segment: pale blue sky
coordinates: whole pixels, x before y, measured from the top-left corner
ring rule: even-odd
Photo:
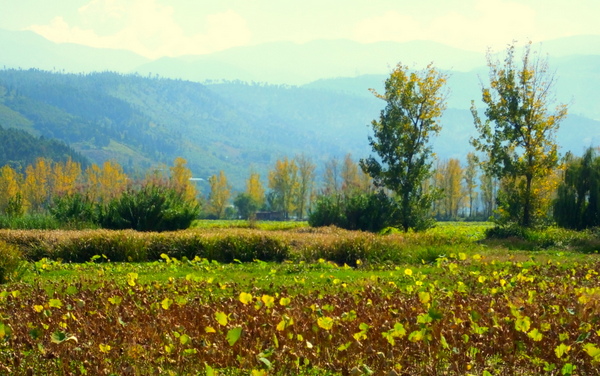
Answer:
[[[128,49],[150,58],[209,53],[237,46],[252,45],[275,41],[290,41],[302,43],[318,39],[348,39],[360,42],[430,40],[469,50],[484,52],[487,47],[501,49],[513,40],[536,42],[574,35],[600,35],[600,0],[409,0],[374,0],[364,1],[342,0],[128,0],[1,0],[0,29],[13,30],[31,30],[55,42],[69,42],[101,47]]]

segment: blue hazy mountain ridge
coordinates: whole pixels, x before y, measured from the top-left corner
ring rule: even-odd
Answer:
[[[52,42],[31,31],[8,31],[0,29],[0,67],[20,69],[27,69],[34,68],[46,70],[74,73],[98,71],[104,71],[129,72],[149,61],[148,59],[129,51],[108,49],[102,49],[67,43],[61,44]]]
[[[448,110],[443,114],[441,135],[433,139],[434,152],[441,158],[463,158],[471,148],[468,141],[475,134],[469,107],[472,100],[481,97],[480,83],[486,81],[485,53],[471,53],[429,42],[361,44],[349,41],[318,41],[305,44],[279,43],[233,49],[208,55],[149,60],[128,52],[52,43],[30,32],[0,32],[0,67],[24,69],[0,71],[0,125],[25,130],[35,135],[61,139],[94,162],[115,159],[127,167],[144,167],[171,162],[176,155],[186,158],[195,176],[205,178],[224,169],[236,189],[241,189],[251,167],[264,177],[276,159],[300,153],[308,154],[320,165],[333,156],[340,157],[349,152],[357,159],[369,155],[368,139],[370,122],[378,116],[385,103],[369,93],[369,87],[380,91],[391,68],[399,61],[421,68],[431,61],[449,74]],[[544,42],[541,53],[550,53],[550,64],[557,77],[555,90],[557,99],[570,105],[570,115],[563,123],[557,137],[563,154],[570,150],[579,155],[587,145],[600,145],[599,84],[600,80],[600,37],[578,37]],[[105,72],[88,74],[57,74],[63,72]],[[134,73],[126,75],[107,72]]]

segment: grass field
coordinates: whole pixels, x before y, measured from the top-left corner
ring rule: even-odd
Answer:
[[[289,248],[286,259],[280,262],[255,261],[223,263],[200,257],[172,257],[165,253],[149,262],[109,262],[101,253],[85,262],[73,263],[42,258],[30,262],[20,279],[0,286],[0,374],[21,375],[299,375],[596,375],[600,365],[600,269],[594,233],[581,234],[555,229],[531,233],[521,239],[483,240],[487,224],[443,224],[423,234],[367,235],[329,229],[313,230],[301,224],[262,224],[263,228],[239,229],[240,224],[198,222],[192,234],[238,234],[241,243],[250,234],[274,237]],[[44,233],[44,242],[77,242],[73,233]],[[344,248],[344,255],[365,256],[352,258],[353,263],[334,262],[327,254]],[[379,252],[387,246],[390,253],[407,252],[409,256],[370,257],[368,251]],[[21,239],[25,234],[0,233],[0,239]],[[139,235],[127,232],[118,234],[118,240]],[[218,247],[237,245],[227,241]]]

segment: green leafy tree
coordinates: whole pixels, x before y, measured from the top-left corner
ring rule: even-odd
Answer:
[[[312,200],[316,166],[309,157],[303,154],[295,156],[294,161],[297,167],[298,181],[296,195],[296,209],[298,219],[303,219],[308,209],[310,208]]]
[[[271,208],[282,211],[285,218],[289,218],[289,213],[293,212],[296,208],[296,198],[299,187],[298,168],[296,162],[285,157],[284,159],[276,161],[274,169],[269,172],[269,187],[271,190],[271,195],[267,197]]]
[[[508,47],[504,61],[500,63],[489,51],[487,57],[490,83],[489,87],[482,87],[482,100],[486,108],[484,113],[486,120],[482,121],[473,100],[471,110],[479,137],[471,140],[474,147],[489,156],[490,160],[486,165],[492,175],[497,177],[513,191],[501,201],[501,213],[506,213],[504,220],[526,227],[531,227],[537,223],[536,213],[544,212],[538,208],[541,201],[536,196],[537,185],[543,184],[544,179],[551,175],[558,162],[557,146],[554,138],[560,122],[567,114],[567,105],[558,105],[552,110],[548,109],[552,99],[551,94],[554,83],[554,76],[549,70],[547,60],[531,54],[531,43],[524,48],[521,64],[515,62],[515,44]]]
[[[436,192],[425,192],[423,185],[431,174],[431,148],[429,144],[430,136],[438,134],[441,128],[438,120],[446,106],[445,75],[439,72],[430,64],[424,70],[409,72],[408,67],[398,64],[385,83],[385,94],[379,94],[373,91],[377,97],[386,101],[386,107],[381,111],[380,119],[372,122],[374,136],[369,138],[370,145],[378,157],[373,156],[360,161],[361,167],[365,173],[372,177],[376,187],[389,189],[395,193],[399,204],[399,221],[396,225],[407,231],[411,228],[417,230],[427,228],[433,223],[429,211]]]
[[[569,154],[566,159],[566,168],[564,172],[562,181],[558,188],[553,210],[554,218],[558,226],[582,230],[581,229],[600,226],[600,158],[595,149],[589,148],[580,159]]]
[[[253,217],[256,213],[260,207],[258,202],[249,194],[244,192],[245,193],[239,193],[235,198],[233,203],[237,210],[240,217],[244,219],[249,219]]]

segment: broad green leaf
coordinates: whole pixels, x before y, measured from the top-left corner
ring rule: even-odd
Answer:
[[[222,326],[226,326],[228,322],[228,317],[224,312],[220,312],[220,311],[215,313],[215,318],[218,323]]]
[[[554,351],[556,355],[559,359],[564,355],[570,350],[570,346],[568,346],[563,343],[560,344],[560,345],[556,347]]]
[[[408,338],[410,342],[417,342],[423,340],[424,336],[424,333],[420,330],[416,331],[411,332]]]
[[[251,294],[243,292],[241,292],[239,296],[239,300],[244,304],[247,304],[251,302],[253,298]]]
[[[0,339],[3,339],[11,334],[11,330],[9,326],[5,325],[4,323],[0,323]]]
[[[187,334],[184,334],[179,337],[179,339],[181,344],[184,345],[188,344],[189,343],[191,339]]]
[[[397,322],[394,326],[392,334],[392,336],[401,338],[405,336],[406,334],[406,330],[403,325],[404,324],[398,323]]]
[[[450,347],[445,338],[442,334],[440,337],[440,342],[444,348],[445,349],[449,349]]]
[[[48,303],[49,307],[54,308],[60,308],[62,307],[62,303],[61,300],[57,299],[50,299]]]
[[[57,330],[51,336],[51,341],[54,343],[59,344],[63,342],[71,340],[71,341],[78,342],[77,338],[74,336],[69,336],[64,332]]]
[[[533,328],[528,334],[528,336],[537,342],[541,341],[543,337],[543,333],[539,332],[537,328]]]
[[[525,316],[525,317],[518,318],[515,322],[515,329],[522,332],[526,333],[528,332],[530,328],[531,322],[529,317]]]
[[[566,363],[561,370],[561,374],[564,376],[571,376],[577,367],[574,365],[570,363]]]
[[[318,326],[323,329],[328,330],[330,330],[333,326],[334,321],[331,317],[327,317],[323,316],[325,317],[319,317],[317,321]]]
[[[338,347],[338,351],[344,351],[348,349],[352,343],[353,342],[347,342],[343,344]]]
[[[239,339],[242,333],[242,328],[240,327],[236,327],[229,330],[226,337],[228,342],[229,342],[230,346],[233,346]]]
[[[77,287],[74,285],[69,285],[66,290],[65,289],[66,294],[71,295],[76,294],[78,291]]]
[[[587,344],[583,346],[584,351],[591,357],[596,361],[600,361],[600,349],[595,346],[595,345],[591,343],[587,343]]]
[[[108,298],[108,300],[111,304],[115,305],[119,305],[122,301],[122,297],[118,296],[116,296]]]
[[[291,300],[290,298],[286,297],[282,297],[279,302],[281,306],[286,306],[290,304]]]
[[[211,367],[206,363],[205,364],[205,370],[206,376],[215,376],[217,375],[213,368]]]

